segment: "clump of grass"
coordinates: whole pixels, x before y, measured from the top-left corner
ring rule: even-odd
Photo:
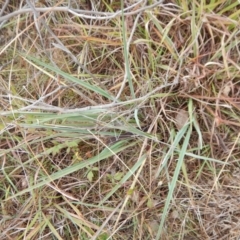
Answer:
[[[19,3],[0,1],[2,8],[0,15],[1,46],[0,79],[1,108],[0,115],[1,136],[0,147],[0,188],[1,206],[0,233],[1,239],[99,239],[224,239],[239,239],[238,201],[239,143],[239,39],[237,14],[239,10],[236,1],[172,1],[168,3],[164,1],[122,1],[106,2],[82,1],[69,5],[65,2],[52,0],[24,6]]]

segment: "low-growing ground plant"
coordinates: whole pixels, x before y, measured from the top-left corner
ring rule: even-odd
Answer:
[[[130,0],[102,1],[90,0],[68,1],[63,0],[27,1],[0,0],[0,210],[0,239],[93,239],[97,240],[156,239],[200,239],[240,239],[240,209],[239,205],[240,155],[240,31],[240,2],[233,0],[170,0]]]

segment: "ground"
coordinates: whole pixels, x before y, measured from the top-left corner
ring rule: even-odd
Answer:
[[[239,27],[240,1],[204,0],[183,0],[97,1],[93,0],[67,1],[44,0],[40,1],[29,1],[0,0],[0,167],[0,239],[111,239],[116,240],[137,239],[150,240],[200,239],[222,240],[240,239],[240,147],[240,38]]]

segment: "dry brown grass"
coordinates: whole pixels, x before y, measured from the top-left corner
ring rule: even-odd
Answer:
[[[71,10],[84,10],[78,16],[69,10],[67,1],[40,1],[33,5],[33,1],[0,1],[0,65],[0,124],[1,128],[0,151],[0,239],[147,239],[198,239],[240,239],[239,175],[240,143],[240,92],[239,1],[187,1],[138,1],[124,1],[123,7],[120,1],[72,1]],[[122,14],[121,7],[130,8]]]

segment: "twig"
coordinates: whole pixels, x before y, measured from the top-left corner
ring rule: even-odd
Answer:
[[[114,12],[116,13],[91,11],[74,9],[67,7],[47,7],[43,8],[39,7],[40,8],[35,8],[35,11],[44,13],[45,12],[53,12],[51,11],[58,12],[67,12],[71,13],[76,16],[83,18],[89,19],[100,20],[108,20],[116,17],[121,15],[122,14],[122,10],[121,10]],[[140,8],[138,10],[127,12],[128,10],[137,4],[138,4],[142,1],[140,1],[135,4],[131,5],[131,6],[124,9],[123,8],[124,13],[124,16],[134,15],[146,10],[153,8],[163,3],[164,0],[161,0],[151,5]],[[27,13],[32,12],[32,8],[23,8],[25,9],[20,9],[16,11],[1,17],[0,18],[0,22],[7,20],[11,19],[10,18],[18,15]]]
[[[8,5],[10,0],[6,0],[3,6],[2,7],[2,8],[0,12],[0,16],[2,16],[7,6]]]
[[[122,102],[116,102],[118,103],[112,102],[112,103],[94,106],[88,106],[83,108],[79,108],[69,109],[57,107],[45,103],[39,102],[37,106],[37,104],[33,104],[22,108],[18,110],[7,111],[0,112],[0,116],[5,116],[19,113],[23,113],[25,111],[30,111],[34,109],[37,109],[51,112],[68,113],[80,113],[84,111],[94,110],[109,111],[109,109],[127,105],[132,104],[136,102],[140,102],[142,103],[147,100],[152,95],[156,92],[168,87],[175,85],[175,83],[169,83],[158,87],[144,96],[134,99]]]

